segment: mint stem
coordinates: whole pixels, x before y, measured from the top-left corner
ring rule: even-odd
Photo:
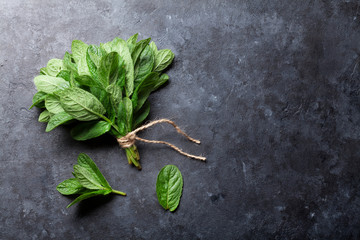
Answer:
[[[112,189],[112,193],[113,193],[121,195],[126,196],[126,193]]]

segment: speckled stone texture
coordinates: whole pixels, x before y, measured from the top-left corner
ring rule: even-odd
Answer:
[[[360,2],[352,0],[306,1],[217,1],[213,0],[183,1],[142,0],[138,1],[37,1],[1,0],[0,5],[0,160],[0,239],[360,239],[360,197],[359,192],[360,148],[360,66]],[[79,39],[91,44],[110,41],[117,36],[127,38],[137,32],[143,38],[152,37],[159,47],[172,49],[176,56],[174,63],[168,71],[171,83],[151,96],[152,109],[149,120],[166,117],[172,119],[192,136],[203,140],[200,146],[188,142],[168,126],[156,126],[139,134],[144,138],[166,140],[191,153],[207,155],[207,163],[189,159],[164,146],[138,143],[143,171],[128,166],[124,153],[113,138],[105,137],[85,142],[72,141],[67,127],[60,127],[49,133],[45,133],[46,124],[37,122],[39,109],[28,110],[35,90],[33,79],[50,58],[62,58],[65,51],[70,51],[72,39]],[[70,176],[77,157],[82,151],[91,156],[114,188],[128,193],[127,197],[111,196],[86,201],[69,209],[64,208],[72,199],[61,195],[56,190],[56,185]],[[157,174],[165,164],[176,164],[184,177],[183,195],[177,212],[164,211],[157,201],[155,186]]]

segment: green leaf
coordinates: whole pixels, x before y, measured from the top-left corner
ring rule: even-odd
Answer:
[[[124,99],[123,97],[123,102],[125,110],[126,116],[126,120],[127,132],[130,132],[132,129],[133,113],[133,109],[132,102],[129,98],[125,97]]]
[[[87,50],[86,57],[87,66],[88,66],[91,77],[96,80],[98,79],[98,69],[100,66],[101,59],[106,53],[104,50],[99,47],[95,45],[90,45]]]
[[[157,90],[160,87],[164,84],[169,80],[169,76],[166,74],[162,74],[159,79],[155,84],[153,88],[153,91]]]
[[[101,103],[95,96],[88,92],[79,88],[73,87],[74,88],[69,88],[63,91],[60,98],[61,105],[65,111],[76,119],[80,121],[88,121],[95,120],[99,118],[103,117],[106,111],[104,107]]]
[[[48,122],[50,120],[51,114],[48,110],[44,110],[44,111],[40,113],[38,120],[40,122]]]
[[[144,105],[138,111],[134,116],[134,128],[135,128],[139,127],[142,122],[146,119],[150,112],[150,105],[149,101],[146,101]]]
[[[146,46],[148,46],[148,45],[151,40],[151,38],[147,38],[149,39],[140,40],[142,41],[137,42],[134,49],[131,54],[134,65],[136,63],[140,55]]]
[[[149,46],[152,50],[155,55],[158,51],[158,49],[155,43],[152,41],[149,45]]]
[[[93,95],[99,100],[105,109],[107,114],[107,115],[111,121],[112,122],[114,122],[116,116],[116,112],[114,107],[111,102],[110,98],[110,94],[103,89],[91,87],[90,90]]]
[[[183,183],[183,179],[181,173],[177,167],[173,165],[168,165],[163,167],[159,173],[157,178],[156,187],[156,191],[159,202],[161,206],[165,209],[169,209],[170,211],[174,211],[178,207],[182,193]]]
[[[46,132],[48,132],[52,130],[58,126],[67,122],[73,119],[73,117],[67,113],[65,112],[60,112],[50,117],[50,119],[46,128]]]
[[[126,95],[130,97],[133,92],[134,88],[134,64],[132,60],[131,54],[127,46],[127,44],[124,40],[119,38],[116,38],[112,41],[104,44],[100,44],[100,45],[105,51],[109,53],[114,51],[117,52],[124,61],[125,71],[126,69],[125,87]]]
[[[93,121],[89,122],[84,122],[80,123],[74,127],[71,131],[71,135],[75,140],[82,141],[90,139],[95,138],[104,134],[110,130],[111,126],[111,124],[107,122],[103,121]]]
[[[64,55],[63,59],[63,63],[65,68],[66,69],[72,72],[76,72],[77,75],[77,66],[74,59],[70,53],[66,52]]]
[[[47,95],[47,93],[43,92],[40,91],[40,92],[35,93],[33,97],[32,102],[33,103],[31,107],[29,109],[33,108],[35,106],[39,108],[43,108],[45,107],[45,103],[44,102]]]
[[[151,73],[140,83],[134,92],[133,96],[132,97],[133,106],[135,110],[135,112],[139,110],[145,102],[149,96],[152,91],[153,91],[154,87],[159,80],[159,75],[160,74],[152,72],[154,73]]]
[[[65,195],[77,194],[84,190],[84,188],[77,179],[73,178],[71,178],[64,181],[59,184],[58,185],[56,189],[62,194]]]
[[[92,87],[100,88],[104,88],[104,86],[98,81],[94,79],[89,76],[85,75],[81,75],[83,76],[79,76],[75,77],[75,81],[79,83],[81,85]]]
[[[106,52],[98,46],[94,45],[89,45],[87,49],[87,54],[88,62],[91,61],[95,66],[97,69],[100,65],[100,61],[102,57],[106,54]]]
[[[89,171],[93,176],[101,185],[101,186],[109,190],[113,189],[111,187],[100,171],[96,165],[90,157],[84,153],[80,153],[78,157],[78,164]]]
[[[122,99],[122,90],[120,86],[114,84],[110,84],[106,89],[107,92],[109,93],[114,106],[118,106],[118,105]]]
[[[46,75],[53,76],[55,77],[60,71],[64,69],[63,61],[60,59],[52,59],[48,61],[46,69],[44,69],[41,71],[46,73]]]
[[[158,51],[157,51],[155,55],[155,61],[153,69],[153,71],[159,72],[162,71],[168,67],[171,63],[173,61],[174,55],[170,49],[163,49]]]
[[[124,136],[126,135],[128,131],[127,130],[127,116],[125,107],[124,100],[119,103],[117,111],[117,115],[116,124],[118,127],[121,135]],[[131,132],[131,129],[130,130]]]
[[[108,190],[97,190],[99,191],[94,191],[85,193],[76,198],[73,202],[72,202],[66,207],[68,208],[77,203],[83,200],[96,196],[102,195],[106,195],[112,192]]]
[[[62,70],[55,76],[58,77],[59,77],[69,82],[70,81],[71,71],[69,70]]]
[[[151,73],[154,63],[154,58],[155,60],[154,54],[150,47],[148,46],[146,46],[144,50],[142,52],[135,66],[135,78],[134,83],[135,89],[147,75]]]
[[[48,94],[45,100],[45,106],[48,111],[53,114],[58,114],[56,113],[64,112],[64,110],[61,106],[60,100],[59,97],[55,96],[56,95]]]
[[[79,182],[80,182],[82,186],[88,189],[95,190],[102,190],[106,189],[99,180],[94,173],[89,171],[88,168],[84,167],[80,165],[74,165],[74,175]]]
[[[38,91],[39,91],[50,94],[56,91],[62,90],[67,88],[70,86],[68,82],[63,79],[58,77],[54,77],[45,75],[40,75],[36,77],[35,76],[34,81],[35,85]]]
[[[129,49],[130,53],[132,53],[135,47],[138,37],[138,33],[136,33],[127,40],[127,45]]]
[[[72,51],[72,56],[77,66],[77,71],[79,75],[90,75],[90,73],[89,69],[87,65],[86,56],[88,45],[79,40],[74,40],[72,43],[71,49]]]
[[[100,65],[98,69],[98,74],[99,80],[104,86],[108,86],[110,84],[117,82],[119,77],[120,77],[120,65],[124,63],[123,62],[120,56],[117,52],[110,52],[103,57],[101,58]]]
[[[46,67],[44,67],[40,69],[40,75],[48,75],[47,72]]]

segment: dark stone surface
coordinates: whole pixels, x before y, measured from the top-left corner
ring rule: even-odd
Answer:
[[[0,101],[0,160],[0,239],[360,239],[359,207],[360,133],[359,63],[360,43],[360,6],[358,1],[175,1],[63,1],[4,1],[0,1]],[[152,106],[150,120],[164,117],[173,119],[191,135],[202,140],[202,145],[198,146],[188,142],[167,126],[159,126],[141,133],[143,138],[167,140],[191,153],[203,153],[209,158],[206,163],[188,159],[165,147],[138,143],[144,169],[140,172],[128,165],[124,154],[111,137],[86,142],[73,141],[66,126],[45,134],[45,124],[37,122],[39,111],[28,109],[35,90],[33,79],[50,58],[62,58],[65,51],[70,51],[71,40],[78,39],[94,44],[109,41],[118,36],[126,38],[138,31],[141,38],[152,37],[159,47],[172,49],[177,56],[169,72],[171,83],[151,96]],[[58,183],[69,177],[77,156],[81,151],[90,154],[113,187],[128,193],[127,197],[115,196],[86,201],[69,209],[64,208],[72,199],[60,195],[55,188]],[[155,185],[157,173],[165,164],[176,164],[184,176],[184,189],[179,209],[173,213],[163,210],[156,200]]]

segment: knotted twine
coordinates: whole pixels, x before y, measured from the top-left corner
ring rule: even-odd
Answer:
[[[151,122],[140,127],[130,132],[126,135],[122,137],[117,139],[117,140],[119,144],[122,148],[128,148],[134,145],[136,141],[136,140],[141,141],[147,143],[164,144],[169,146],[181,154],[187,156],[187,157],[205,161],[206,159],[205,157],[193,155],[188,153],[184,152],[180,149],[174,145],[170,143],[165,141],[153,140],[144,139],[137,136],[136,133],[137,133],[154,125],[161,123],[168,123],[172,125],[177,131],[179,133],[186,137],[189,140],[195,143],[200,144],[200,141],[192,138],[185,133],[172,121],[168,119],[160,119]]]

